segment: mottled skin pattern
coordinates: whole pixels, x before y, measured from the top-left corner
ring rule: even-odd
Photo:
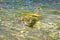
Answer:
[[[34,18],[29,25],[28,27],[33,28],[34,24],[35,26],[36,21]]]
[[[22,14],[22,19],[21,20],[26,22],[28,25],[28,27],[33,28],[33,27],[36,23],[38,21],[42,19],[42,15],[40,14]],[[29,18],[28,19],[28,17],[29,17]]]

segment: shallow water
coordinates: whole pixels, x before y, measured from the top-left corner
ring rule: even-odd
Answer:
[[[20,13],[17,12],[13,10],[9,10],[3,9],[0,11],[0,40],[59,40],[59,38],[60,32],[59,34],[60,30],[60,24],[59,26],[60,22],[60,14],[55,14],[51,13],[51,14],[46,13],[44,14],[45,13],[42,14],[43,18],[40,22],[37,22],[35,26],[37,28],[32,29],[24,25],[26,24],[22,23],[19,21],[20,17]],[[14,12],[13,13],[13,11],[14,11]],[[49,13],[50,13],[50,12],[49,11]],[[48,38],[47,39],[47,37],[48,37]]]
[[[18,4],[18,2],[11,2],[9,1],[9,2],[3,1],[3,2],[0,2],[0,40],[60,40],[60,11],[58,9],[60,8],[59,5],[56,4],[55,3],[53,3],[53,0],[51,6],[49,2],[49,7],[47,7],[47,5],[42,7],[42,9],[44,9],[44,10],[35,9],[36,7],[40,7],[40,6],[37,0],[37,3],[35,3],[34,5],[32,5],[33,3],[31,3],[31,5],[29,4],[29,2],[26,3],[24,3],[20,5],[20,4]],[[23,22],[20,21],[20,18],[22,13],[37,13],[38,12],[38,13],[41,13],[42,15],[44,17],[42,18],[43,19],[37,22],[37,23],[34,25],[34,28],[32,29],[27,26],[25,26],[26,24]],[[23,5],[23,4],[27,4],[31,6],[28,6],[26,7],[26,5]],[[51,11],[51,10],[58,10],[58,11]],[[48,2],[46,1],[47,4],[48,4]],[[44,3],[40,4],[43,5]],[[44,7],[46,7],[45,10]],[[34,1],[35,2],[35,1]],[[38,4],[38,5],[37,4]],[[54,8],[53,8],[54,7]],[[49,10],[50,10],[50,11]]]

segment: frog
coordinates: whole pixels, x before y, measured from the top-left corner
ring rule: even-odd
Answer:
[[[23,21],[27,23],[29,25],[26,25],[30,28],[34,28],[34,26],[38,21],[42,20],[42,14],[38,14],[34,13],[36,14],[32,13],[28,14],[30,13],[23,13],[21,16],[21,21]]]

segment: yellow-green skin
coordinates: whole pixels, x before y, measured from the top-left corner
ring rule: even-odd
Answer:
[[[26,14],[22,14],[21,21],[25,21],[28,25],[28,27],[33,28],[34,24],[38,21],[42,19],[42,15],[40,14],[32,14],[24,13]]]

